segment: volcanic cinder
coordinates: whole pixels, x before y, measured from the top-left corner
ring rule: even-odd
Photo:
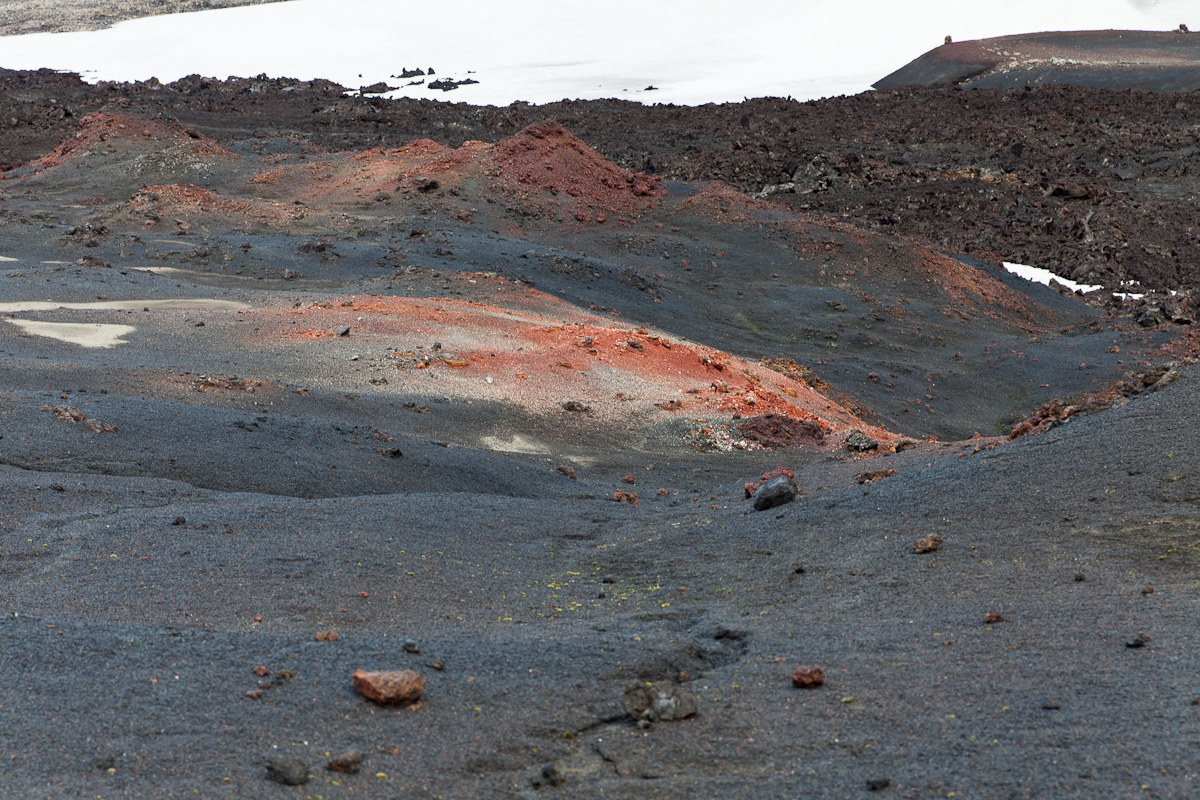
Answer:
[[[0,127],[0,578],[4,587],[0,628],[0,791],[13,797],[292,797],[279,775],[321,797],[847,797],[875,790],[902,796],[1194,796],[1197,727],[1195,619],[1200,459],[1192,443],[1200,391],[1193,303],[1192,98],[1067,87],[1012,92],[910,87],[801,105],[773,99],[700,110],[606,102],[484,108],[350,96],[327,81],[243,80],[88,86],[73,75],[2,72]],[[355,693],[354,675],[408,671],[423,681],[419,702],[381,706]],[[1104,287],[1088,296],[1024,281],[1003,269],[1001,260],[1030,262]],[[782,476],[791,502],[752,503],[759,482]]]

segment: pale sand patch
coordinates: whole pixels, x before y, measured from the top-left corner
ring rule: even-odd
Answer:
[[[55,339],[89,348],[107,348],[127,342],[120,337],[133,333],[137,328],[128,325],[77,323],[61,323],[13,319],[7,321],[22,328],[26,333]]]
[[[89,310],[139,310],[146,308],[157,310],[245,310],[251,308],[250,304],[242,302],[210,299],[160,299],[150,300],[101,301],[84,303],[75,303],[48,301],[26,301],[7,303],[0,303],[0,313],[13,313],[62,309]]]
[[[0,262],[15,262],[20,260],[16,258],[0,256]]]
[[[493,451],[521,453],[526,454],[550,454],[550,450],[542,444],[515,433],[511,438],[506,441],[494,436],[486,436],[481,438],[480,442],[486,448]]]

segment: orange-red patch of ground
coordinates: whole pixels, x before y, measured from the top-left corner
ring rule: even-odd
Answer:
[[[654,331],[615,326],[602,317],[575,312],[573,321],[561,321],[564,304],[549,297],[543,315],[451,300],[358,296],[345,305],[255,311],[262,336],[276,346],[289,339],[298,347],[338,348],[337,353],[387,352],[366,365],[356,390],[413,396],[431,392],[511,403],[538,413],[562,413],[563,402],[579,401],[598,419],[627,422],[682,415],[690,417],[739,414],[746,417],[772,412],[817,424],[833,438],[855,427],[886,444],[901,438],[867,424],[842,405],[791,378],[720,351],[668,337]],[[317,372],[296,377],[300,382],[319,386],[323,378],[343,389],[345,385]],[[349,336],[332,336],[325,332],[342,325],[352,328]]]

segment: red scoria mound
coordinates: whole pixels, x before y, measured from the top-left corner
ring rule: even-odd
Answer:
[[[86,115],[80,122],[79,129],[75,136],[64,140],[50,152],[33,163],[42,170],[58,166],[87,153],[102,143],[111,146],[122,142],[130,150],[161,151],[169,144],[185,146],[191,156],[199,158],[230,157],[232,153],[215,142],[178,124],[124,115],[97,112]]]
[[[525,188],[547,191],[554,195],[562,193],[574,199],[578,218],[582,221],[584,211],[630,214],[653,204],[653,199],[666,195],[666,190],[659,185],[660,177],[623,169],[606,159],[553,120],[546,120],[528,126],[517,134],[496,144],[492,153],[492,159],[502,179]]]

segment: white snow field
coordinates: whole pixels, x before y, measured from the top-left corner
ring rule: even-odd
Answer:
[[[142,18],[92,32],[29,35],[0,38],[0,66],[12,69],[50,68],[81,73],[88,81],[159,79],[166,83],[184,76],[328,78],[352,89],[382,81],[397,87],[402,68],[436,68],[438,78],[475,79],[480,82],[445,93],[424,86],[403,86],[396,94],[493,105],[618,97],[648,103],[700,104],[769,96],[809,99],[865,91],[875,81],[951,37],[958,41],[1048,30],[1130,29],[1173,30],[1183,23],[1200,30],[1200,0],[1007,0],[1003,2],[964,2],[960,0],[750,0],[746,2],[613,0],[600,3],[577,0],[458,0],[451,4],[409,0],[291,0],[281,3]]]

